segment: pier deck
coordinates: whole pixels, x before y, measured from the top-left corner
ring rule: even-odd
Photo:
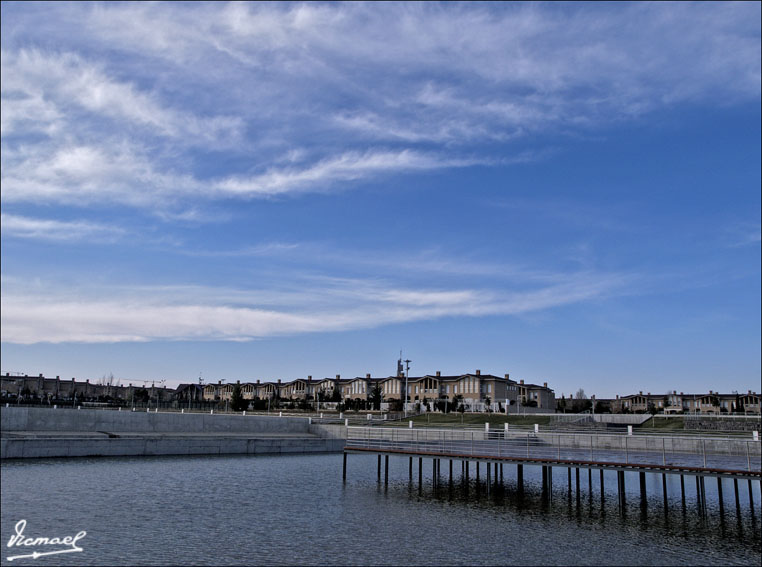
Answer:
[[[751,437],[705,437],[670,435],[657,436],[651,435],[545,432],[528,432],[501,430],[452,430],[349,427],[344,453],[369,453],[390,456],[394,455],[412,458],[445,459],[503,464],[528,465],[547,467],[577,468],[670,474],[754,480],[762,480],[762,458],[760,454],[760,441]]]

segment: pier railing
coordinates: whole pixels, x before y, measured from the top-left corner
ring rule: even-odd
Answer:
[[[419,455],[434,454],[456,458],[513,458],[525,461],[532,460],[597,464],[615,463],[631,465],[653,465],[753,472],[762,470],[762,457],[759,440],[737,437],[705,437],[674,435],[630,435],[598,433],[528,432],[496,430],[412,429],[349,426],[347,430],[347,450],[358,449]]]

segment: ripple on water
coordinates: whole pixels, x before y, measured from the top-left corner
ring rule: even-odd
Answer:
[[[758,564],[760,553],[760,515],[751,516],[747,493],[742,491],[742,507],[737,515],[731,486],[725,490],[724,516],[720,519],[716,487],[708,483],[708,517],[702,520],[696,513],[695,498],[689,490],[683,511],[677,478],[669,480],[670,500],[665,514],[659,477],[649,478],[649,500],[641,507],[636,476],[629,479],[626,516],[618,513],[615,476],[606,477],[606,499],[602,505],[596,474],[591,499],[586,478],[579,499],[567,492],[566,478],[556,475],[551,506],[542,503],[538,469],[524,467],[525,491],[518,493],[513,470],[505,467],[505,490],[492,490],[489,497],[473,478],[467,487],[460,480],[460,467],[456,462],[453,488],[448,487],[446,466],[438,491],[431,488],[431,468],[424,465],[424,481],[419,492],[415,465],[413,484],[408,481],[408,459],[391,458],[389,486],[377,483],[375,457],[350,454],[347,485],[341,482],[341,455],[174,457],[33,460],[2,463],[2,539],[6,543],[18,519],[27,519],[27,535],[63,536],[86,530],[82,553],[38,559],[36,565],[53,564],[90,565],[254,564],[285,565],[393,565],[618,564],[623,565]],[[8,549],[4,546],[3,563],[7,563]],[[756,486],[755,503],[762,501]]]

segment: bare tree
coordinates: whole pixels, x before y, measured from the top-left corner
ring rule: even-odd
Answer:
[[[98,385],[113,386],[120,386],[120,380],[115,379],[113,373],[109,373],[108,375],[104,374],[97,382]]]
[[[589,410],[592,408],[592,402],[588,398],[584,391],[585,390],[581,388],[577,390],[574,396],[574,400],[572,404],[572,410],[576,413]]]

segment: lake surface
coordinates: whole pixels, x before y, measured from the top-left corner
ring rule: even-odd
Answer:
[[[342,455],[324,455],[45,459],[2,462],[2,563],[12,565],[250,565],[372,565],[501,565],[505,564],[654,565],[759,565],[762,544],[759,482],[753,484],[754,509],[750,508],[747,481],[740,482],[740,510],[736,509],[732,482],[724,482],[724,509],[721,515],[715,479],[706,479],[708,510],[704,519],[697,512],[694,479],[686,477],[686,507],[681,502],[679,477],[668,477],[669,502],[665,512],[660,476],[648,475],[649,502],[642,506],[637,475],[627,474],[628,501],[624,516],[618,510],[615,473],[606,473],[603,504],[596,472],[591,496],[586,471],[581,471],[581,495],[568,495],[566,470],[554,469],[554,498],[549,506],[542,501],[540,468],[524,466],[524,496],[516,491],[516,468],[505,466],[505,489],[485,494],[483,482],[477,491],[472,463],[469,489],[460,481],[461,464],[454,462],[455,479],[451,490],[447,481],[448,461],[443,461],[441,487],[433,490],[431,461],[424,460],[424,479],[419,491],[416,460],[413,483],[409,483],[407,458],[390,458],[390,485],[377,484],[375,455],[349,455],[347,483],[342,483]],[[45,548],[6,547],[18,520],[26,519],[26,537],[63,537],[88,532],[79,542],[82,552],[8,561],[9,556]]]

